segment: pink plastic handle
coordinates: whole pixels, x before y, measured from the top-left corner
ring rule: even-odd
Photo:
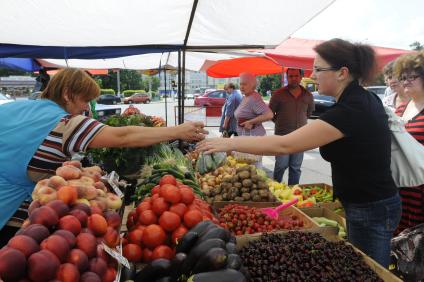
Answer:
[[[282,210],[298,202],[298,198],[297,197],[293,199],[288,202],[285,203],[278,206],[274,209],[277,213]]]

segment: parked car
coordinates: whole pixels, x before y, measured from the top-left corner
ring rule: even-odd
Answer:
[[[121,109],[119,106],[107,105],[101,104],[97,104],[96,107],[96,112],[98,116],[98,120],[100,121],[104,121],[105,120],[111,116],[116,115],[120,115],[121,113]]]
[[[385,91],[387,87],[385,86],[367,86],[369,87],[364,87],[369,91],[374,93],[381,99],[385,98],[384,97]]]
[[[98,97],[96,101],[97,101],[98,104],[102,104],[113,105],[120,103],[121,103],[121,99],[118,96],[110,94],[103,94]]]
[[[11,102],[15,101],[14,100],[9,98],[5,95],[1,93],[0,94],[0,105]]]
[[[335,98],[331,96],[320,95],[317,90],[312,93],[314,99],[315,109],[311,115],[310,119],[315,119],[325,112],[332,106],[335,104]]]
[[[146,93],[136,93],[132,95],[132,96],[124,98],[124,102],[125,104],[140,103],[150,103],[151,101],[151,100],[150,96]]]
[[[29,97],[28,98],[28,99],[33,100],[39,99],[41,96],[42,91],[36,91],[32,93],[31,93]]]
[[[214,91],[208,92],[204,94],[201,96],[195,97],[194,102],[194,106],[205,107],[212,106],[221,107],[224,105],[227,94],[224,90],[216,90]]]

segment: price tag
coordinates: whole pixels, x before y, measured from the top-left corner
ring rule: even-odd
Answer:
[[[123,256],[117,251],[113,249],[112,249],[106,245],[107,244],[102,243],[103,246],[105,251],[114,258],[121,264],[130,269],[130,265],[127,259]]]
[[[112,171],[109,176],[107,181],[114,191],[118,196],[118,197],[122,198],[125,196],[119,188],[117,184],[119,180],[119,178],[118,174],[114,171]]]

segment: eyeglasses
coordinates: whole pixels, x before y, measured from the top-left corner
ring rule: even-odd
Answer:
[[[338,68],[332,67],[315,67],[313,68],[314,72],[332,71],[338,70]]]
[[[411,82],[415,80],[421,76],[418,75],[402,75],[399,79],[400,82],[404,82],[406,81]]]

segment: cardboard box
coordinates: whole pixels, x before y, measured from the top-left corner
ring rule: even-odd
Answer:
[[[336,221],[336,222],[346,230],[346,222],[345,218],[342,217],[337,214],[333,211],[327,208],[319,207],[309,207],[307,208],[302,208],[301,211],[305,213],[307,215],[312,218],[315,217],[324,217],[328,219]]]
[[[398,282],[403,281],[390,272],[390,271],[379,264],[374,260],[352,245],[355,251],[359,253],[363,258],[364,260],[370,267],[379,277],[385,281],[389,281]],[[324,228],[319,228],[315,230],[306,230],[301,232],[313,232],[318,233],[326,239],[333,242],[341,240],[334,232],[335,228],[331,228],[323,227]],[[236,236],[237,242],[237,249],[240,249],[246,245],[251,241],[260,239],[261,234],[253,234],[251,235]],[[279,231],[274,233],[286,233],[290,231]],[[347,242],[345,244],[351,244]]]

